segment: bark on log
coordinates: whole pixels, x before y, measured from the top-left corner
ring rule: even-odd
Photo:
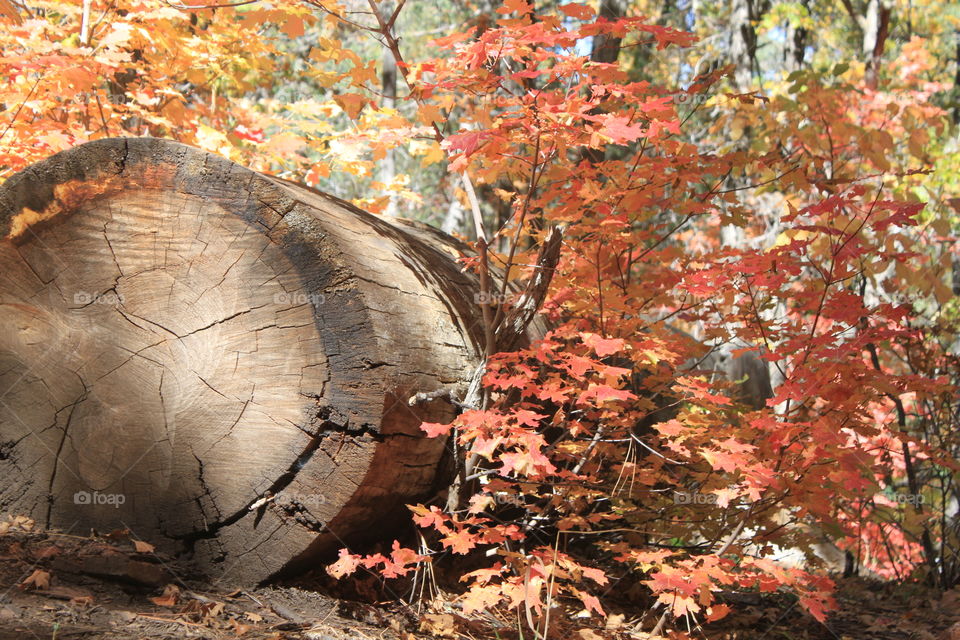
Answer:
[[[461,272],[454,259],[462,247],[445,235],[410,224],[375,217],[333,197],[251,171],[219,157],[170,141],[133,137],[92,142],[57,155],[8,179],[0,194],[0,511],[29,515],[45,525],[80,533],[127,528],[137,537],[191,553],[211,575],[231,584],[248,584],[309,566],[322,555],[382,527],[408,502],[431,492],[445,442],[421,437],[420,421],[448,421],[456,411],[446,400],[408,407],[409,396],[452,386],[461,395],[481,355],[482,330],[474,278]]]

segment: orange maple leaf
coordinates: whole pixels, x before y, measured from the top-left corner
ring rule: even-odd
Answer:
[[[441,539],[443,545],[450,548],[455,553],[465,555],[467,552],[476,547],[475,535],[465,529],[455,532],[451,532]]]

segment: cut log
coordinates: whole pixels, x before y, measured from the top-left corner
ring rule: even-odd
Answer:
[[[129,529],[135,537],[191,554],[210,575],[230,584],[250,584],[313,565],[325,554],[383,530],[404,504],[431,493],[445,442],[423,437],[419,423],[449,421],[456,411],[447,400],[408,406],[410,396],[450,387],[461,394],[481,357],[482,330],[475,277],[462,273],[455,259],[464,248],[447,236],[413,224],[383,220],[327,195],[243,168],[220,157],[169,141],[134,138],[95,141],[52,157],[8,179],[0,193],[0,510],[33,517],[40,523],[76,533]]]

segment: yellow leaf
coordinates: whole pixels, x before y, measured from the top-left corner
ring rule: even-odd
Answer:
[[[444,122],[446,118],[443,113],[442,107],[430,104],[421,104],[418,111],[417,117],[418,121],[425,125],[429,126],[436,122]]]
[[[437,142],[433,141],[427,142],[419,140],[415,140],[410,143],[409,148],[411,155],[421,157],[421,166],[425,167],[435,163],[442,162],[445,157],[445,153]]]
[[[445,153],[438,143],[433,143],[428,152],[421,161],[422,165],[426,166],[427,165],[444,161],[446,157]]]
[[[737,141],[742,137],[745,129],[746,123],[745,119],[736,116],[730,124],[729,135],[729,139],[732,141]]]
[[[381,214],[386,209],[390,201],[390,196],[382,196],[375,198],[367,198],[354,200],[354,204],[370,213],[377,214]]]
[[[369,61],[366,65],[356,64],[350,72],[353,86],[362,87],[367,80],[375,84],[377,80],[376,67],[376,61]]]
[[[195,67],[185,70],[185,79],[194,84],[204,84],[207,79],[206,71],[200,68]]]
[[[319,69],[316,69],[310,74],[317,82],[320,86],[327,88],[331,87],[339,81],[344,76],[336,72]]]
[[[133,542],[135,549],[137,553],[151,553],[155,551],[155,547],[149,543],[139,540],[134,540]]]
[[[805,241],[813,238],[814,234],[810,231],[793,229],[788,229],[778,235],[772,247],[771,248],[788,245],[794,241]]]

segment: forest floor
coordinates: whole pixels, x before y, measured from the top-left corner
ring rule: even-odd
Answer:
[[[429,607],[366,603],[332,597],[310,589],[289,586],[227,591],[209,590],[185,568],[155,552],[149,545],[133,542],[121,533],[91,539],[36,530],[24,518],[0,525],[0,640],[155,640],[187,638],[261,640],[345,640],[349,639],[418,640],[426,638],[530,640],[536,636],[516,620],[465,619],[452,606],[435,603]],[[839,609],[822,624],[800,610],[796,603],[781,595],[739,594],[733,614],[703,630],[693,630],[692,637],[713,640],[849,640],[872,639],[960,640],[960,589],[942,593],[917,585],[901,585],[850,579],[838,583]],[[655,616],[625,609],[605,619],[573,617],[576,611],[554,610],[548,640],[602,640],[653,639],[647,631],[655,624]]]

